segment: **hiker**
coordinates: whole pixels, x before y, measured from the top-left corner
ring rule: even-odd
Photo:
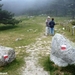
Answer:
[[[50,16],[48,16],[46,20],[46,28],[45,35],[49,35],[49,28]]]
[[[54,35],[54,28],[55,24],[54,19],[53,17],[52,19],[49,23],[50,34],[53,35]]]

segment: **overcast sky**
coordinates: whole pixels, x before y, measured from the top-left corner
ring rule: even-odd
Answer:
[[[17,12],[17,13],[22,11],[25,10],[26,10],[34,8],[40,8],[40,7],[45,5],[49,2],[47,1],[53,1],[51,0],[2,0],[1,3],[5,5],[2,6],[4,7],[2,8],[10,11],[14,13]]]

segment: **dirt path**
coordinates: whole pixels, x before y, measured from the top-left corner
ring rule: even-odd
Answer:
[[[52,42],[48,40],[46,40],[47,39],[47,36],[45,36],[43,35],[42,37],[36,39],[36,42],[27,46],[26,51],[27,53],[29,53],[29,56],[27,58],[25,58],[26,66],[25,67],[22,67],[23,70],[23,72],[22,72],[23,74],[22,75],[49,75],[48,72],[44,71],[43,67],[40,66],[39,67],[38,60],[41,56],[40,56],[40,53],[43,56],[43,55],[49,55],[50,54],[50,43]],[[45,40],[44,39],[45,39]]]

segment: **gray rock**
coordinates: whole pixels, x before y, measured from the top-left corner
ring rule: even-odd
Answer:
[[[69,40],[67,39],[62,35],[57,33],[58,34],[54,34],[56,35],[52,38],[51,51],[50,57],[51,61],[53,61],[56,65],[65,67],[66,66],[69,64],[74,64],[75,62],[75,48],[71,47],[73,46],[71,45]],[[66,49],[62,49],[61,46],[64,45],[65,45]]]
[[[7,64],[8,63],[12,62],[15,58],[15,52],[13,48],[8,47],[0,46],[0,66],[3,66]]]

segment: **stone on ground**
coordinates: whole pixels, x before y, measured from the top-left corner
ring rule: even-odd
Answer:
[[[56,65],[65,67],[65,65],[66,67],[69,63],[70,65],[75,63],[75,48],[73,48],[69,40],[62,35],[57,33],[56,33],[54,37],[52,38],[51,51],[50,58]]]
[[[8,47],[0,46],[0,66],[3,66],[7,64],[8,63],[12,62],[15,58],[15,52],[13,48]]]

